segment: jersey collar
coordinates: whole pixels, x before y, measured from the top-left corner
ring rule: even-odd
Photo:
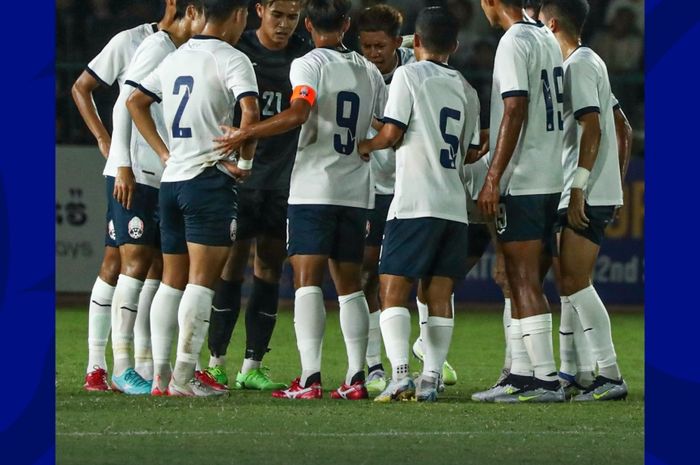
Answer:
[[[442,67],[452,70],[454,70],[456,69],[448,64],[440,62],[433,60],[425,60]]]

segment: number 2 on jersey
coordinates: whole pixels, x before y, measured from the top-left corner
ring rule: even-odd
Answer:
[[[459,149],[460,140],[457,136],[447,132],[448,119],[454,119],[459,123],[461,119],[461,111],[447,107],[443,107],[440,112],[440,131],[444,142],[448,144],[449,148],[441,149],[440,152],[440,162],[442,167],[449,169],[456,169],[456,160]]]
[[[552,91],[547,70],[543,69],[541,72],[541,77],[546,110],[546,131],[549,132],[554,131],[554,100],[552,96]],[[561,89],[563,88],[563,79],[564,75],[563,68],[559,67],[555,67],[553,70],[554,86],[554,92],[557,104],[562,104],[564,99]],[[563,131],[563,123],[561,107],[557,110],[558,122],[558,129]]]
[[[338,93],[337,99],[336,122],[339,128],[346,128],[346,142],[343,143],[343,134],[334,134],[333,138],[334,148],[338,153],[345,155],[350,155],[355,150],[356,142],[356,133],[359,111],[360,100],[358,95],[354,92],[342,91]]]
[[[173,91],[173,95],[179,95],[181,87],[185,87],[182,99],[174,117],[172,128],[172,136],[175,138],[192,138],[192,132],[191,128],[186,128],[180,127],[180,123],[183,113],[188,101],[193,88],[194,80],[192,76],[179,76],[175,81]]]

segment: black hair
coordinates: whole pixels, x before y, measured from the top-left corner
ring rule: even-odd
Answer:
[[[349,16],[348,14],[352,6],[350,0],[308,0],[306,7],[307,16],[314,27],[316,29],[322,32],[335,32],[341,30],[345,21]]]
[[[420,11],[416,20],[415,31],[420,37],[422,46],[429,51],[436,53],[451,53],[457,43],[457,38],[459,30],[459,24],[457,20],[446,8],[440,7],[428,7]]]
[[[534,10],[534,19],[537,19],[538,16],[542,6],[542,0],[523,0],[522,8],[526,9],[530,9]]]
[[[207,22],[219,22],[227,20],[236,9],[247,9],[249,4],[249,0],[201,0],[205,17]]]
[[[384,32],[391,37],[396,37],[400,35],[400,31],[403,23],[403,17],[400,11],[393,7],[384,4],[380,4],[365,9],[361,12],[356,23],[358,32]]]
[[[176,12],[174,18],[175,20],[179,20],[185,17],[187,8],[191,4],[198,11],[202,11],[203,6],[201,0],[176,0]]]
[[[561,24],[563,28],[571,33],[580,34],[587,18],[590,8],[589,4],[587,0],[544,0],[542,6],[542,10],[547,10],[549,16],[555,16]]]

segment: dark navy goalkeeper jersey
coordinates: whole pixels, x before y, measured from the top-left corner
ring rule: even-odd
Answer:
[[[260,119],[264,120],[289,108],[292,90],[289,78],[290,66],[293,60],[304,55],[313,48],[308,41],[295,34],[290,38],[287,48],[275,52],[266,48],[260,43],[255,30],[247,30],[235,47],[248,56],[252,63],[257,78],[260,112]],[[251,176],[238,188],[253,189],[289,189],[290,178],[296,153],[299,129],[297,129],[275,136],[258,140]],[[240,108],[237,104],[235,113],[234,124],[236,127],[240,121]]]

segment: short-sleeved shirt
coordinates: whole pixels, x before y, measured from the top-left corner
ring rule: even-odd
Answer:
[[[136,182],[158,188],[163,170],[163,166],[158,156],[143,137],[134,124],[126,106],[126,101],[131,93],[145,77],[149,75],[161,62],[164,58],[177,49],[170,36],[166,31],[159,31],[145,39],[137,49],[125,74],[125,85],[121,89],[114,111],[112,141],[108,160],[104,175],[116,176],[118,167],[131,166]],[[162,108],[161,104],[152,104],[150,110],[158,132],[163,140],[169,140],[163,118]]]
[[[479,108],[477,93],[458,71],[445,64],[431,61],[422,61],[406,65],[396,70],[389,93],[384,119],[386,124],[393,124],[405,130],[403,141],[396,152],[396,181],[394,198],[389,209],[387,220],[429,217],[468,223],[463,171],[464,159],[470,144],[478,142]]]
[[[371,155],[371,168],[374,181],[375,193],[382,195],[390,195],[394,193],[395,176],[396,166],[395,152],[393,148],[388,148],[382,150],[374,151]],[[397,60],[397,67],[389,73],[383,76],[388,90],[392,81],[394,73],[398,67],[406,64],[415,62],[415,55],[411,49],[401,47],[396,50]],[[374,129],[370,127],[368,138],[374,137],[377,133]]]
[[[255,30],[249,30],[244,33],[235,47],[245,53],[252,62],[256,75],[259,92],[260,120],[265,120],[289,108],[292,89],[289,79],[290,66],[293,60],[304,55],[313,48],[304,38],[295,34],[291,36],[287,47],[281,50],[269,50],[261,44]],[[240,187],[244,189],[288,190],[290,178],[296,152],[299,128],[282,134],[258,140],[255,155],[255,161],[250,175]],[[240,109],[237,105],[233,125],[237,127],[240,120]]]
[[[164,120],[168,132],[170,157],[163,173],[162,182],[186,181],[195,177],[209,167],[217,164],[222,157],[215,149],[214,139],[222,134],[221,125],[231,125],[233,121],[233,109],[236,101],[247,96],[258,96],[258,91],[253,66],[248,58],[225,41],[212,36],[197,35],[165,58],[161,64],[147,77],[141,81],[139,88],[158,102],[162,100]]]
[[[578,165],[580,142],[582,131],[577,122],[580,117],[591,112],[599,113],[601,136],[598,152],[585,192],[585,202],[592,206],[615,206],[622,205],[623,199],[614,116],[614,109],[618,102],[612,94],[606,65],[594,51],[587,47],[578,47],[564,62],[565,77],[564,94],[564,145],[562,162],[564,170],[564,188],[559,208],[568,208],[570,191],[575,171]]]
[[[528,97],[527,113],[519,138],[511,159],[501,178],[501,193],[505,195],[523,195],[557,193],[562,191],[563,183],[561,155],[563,139],[563,60],[559,44],[551,31],[540,22],[521,21],[512,25],[501,38],[495,56],[491,102],[490,147],[494,151],[504,113],[504,98],[521,96]]]
[[[371,179],[370,164],[361,159],[357,151],[358,138],[365,138],[373,117],[382,118],[382,103],[387,89],[377,67],[356,52],[344,49],[317,48],[291,63],[290,80],[293,88],[299,88],[301,93],[315,92],[316,98],[308,119],[302,126],[299,138],[297,154],[291,176],[289,204],[315,204],[370,208],[374,207],[374,187]]]

